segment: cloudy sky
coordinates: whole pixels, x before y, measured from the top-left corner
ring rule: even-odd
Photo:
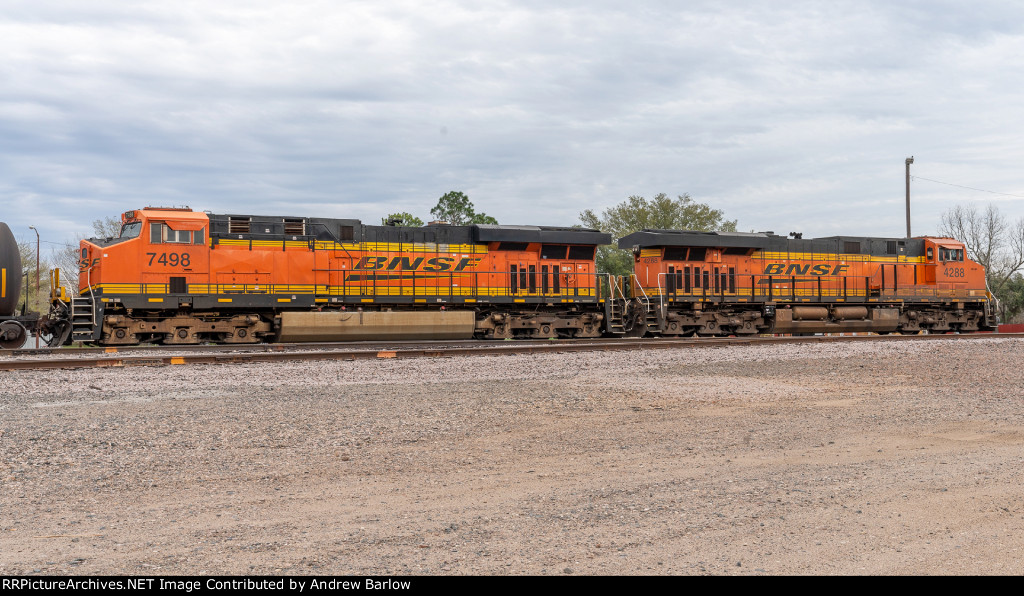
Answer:
[[[0,217],[23,239],[34,239],[33,224],[53,243],[91,232],[91,220],[147,205],[184,205],[215,212],[359,218],[374,224],[389,212],[409,211],[426,219],[440,194],[460,189],[483,211],[508,224],[573,225],[583,209],[602,210],[633,195],[688,194],[739,221],[739,229],[826,235],[904,236],[904,159],[912,155],[913,234],[935,233],[941,213],[957,204],[994,202],[1012,220],[1024,214],[1024,4],[1001,1],[642,1],[270,1],[0,1]]]

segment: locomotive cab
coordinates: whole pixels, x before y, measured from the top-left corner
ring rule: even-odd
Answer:
[[[967,258],[964,243],[948,238],[925,238],[925,282],[935,284],[938,290],[967,291],[969,295],[974,295],[968,288],[985,287],[985,274],[981,265]]]
[[[184,208],[148,208],[123,213],[121,232],[117,238],[91,239],[81,241],[79,288],[81,293],[108,294],[126,293],[137,294],[186,294],[190,283],[205,283],[208,272],[209,257],[206,244],[207,215]]]

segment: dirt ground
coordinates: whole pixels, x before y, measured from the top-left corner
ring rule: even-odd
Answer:
[[[446,359],[358,361],[0,373],[0,575],[45,574],[557,575],[624,574],[1024,574],[1024,340],[981,340],[766,346]]]

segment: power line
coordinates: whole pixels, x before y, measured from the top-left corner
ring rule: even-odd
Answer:
[[[1009,193],[1005,193],[971,187],[940,181],[912,175],[911,179],[917,179],[931,182],[956,187],[981,192],[999,195],[1008,196],[1019,198],[1024,198],[1024,195],[1018,195]]]

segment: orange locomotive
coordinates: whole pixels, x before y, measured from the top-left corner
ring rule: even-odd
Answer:
[[[736,335],[766,333],[891,332],[907,333],[993,330],[992,295],[987,291],[984,268],[965,258],[964,243],[948,238],[894,239],[840,236],[805,240],[798,235],[792,240],[772,233],[740,233],[646,230],[621,238],[618,247],[634,250],[633,298],[626,315],[625,328],[633,334],[688,335]]]
[[[360,220],[223,215],[195,212],[187,208],[149,208],[123,213],[120,237],[81,241],[79,294],[56,316],[72,322],[63,339],[110,345],[128,345],[148,341],[170,344],[193,344],[201,342],[250,343],[261,341],[322,341],[342,339],[427,338],[597,337],[603,333],[606,306],[599,296],[594,260],[595,246],[611,242],[608,235],[594,230],[527,226],[466,226],[432,225],[417,228],[363,225]]]

